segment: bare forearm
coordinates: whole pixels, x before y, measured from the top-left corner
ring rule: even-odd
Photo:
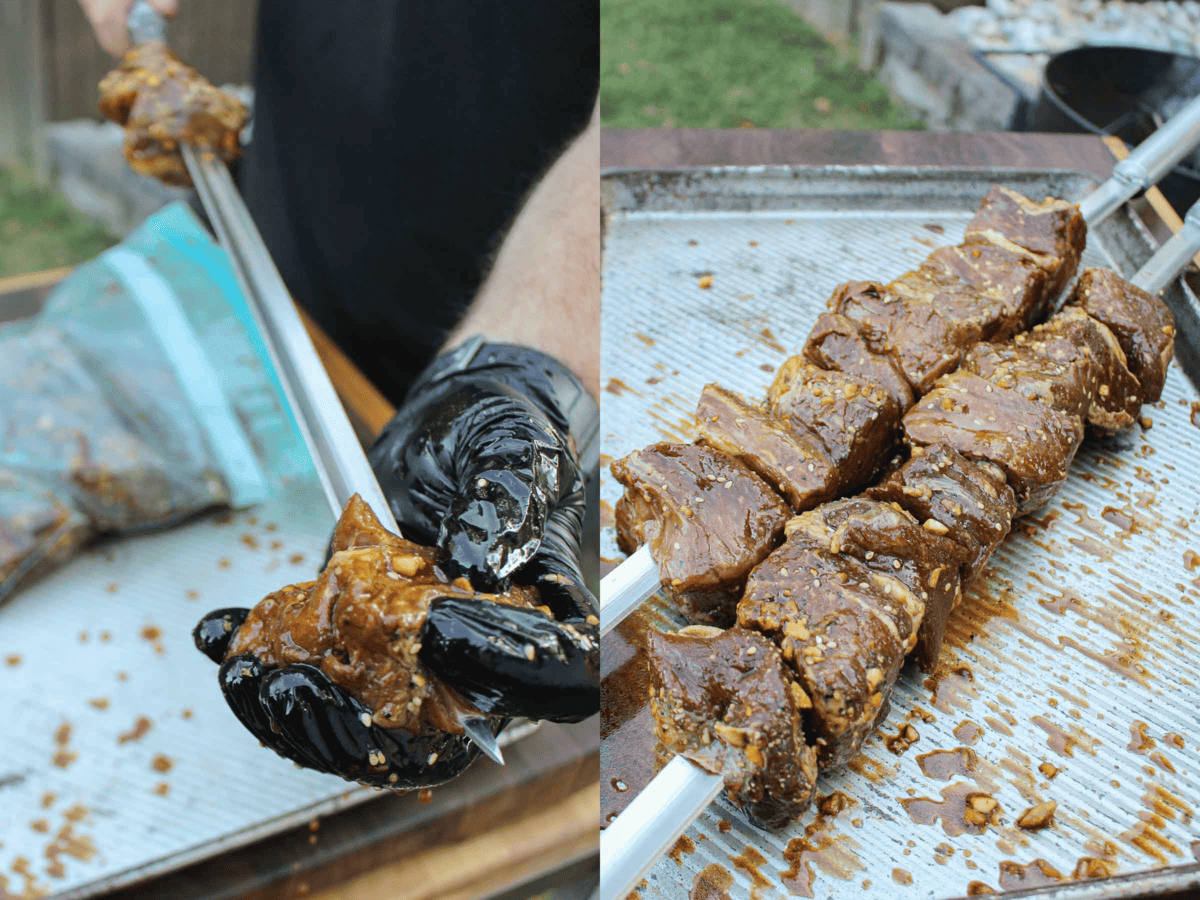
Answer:
[[[490,339],[528,345],[556,357],[576,373],[595,396],[599,393],[600,231],[599,200],[599,121],[595,111],[590,124],[556,161],[530,195],[503,242],[490,273],[472,305],[446,343],[452,347],[474,333]]]

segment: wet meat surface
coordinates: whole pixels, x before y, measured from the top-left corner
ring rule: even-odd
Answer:
[[[905,653],[912,652],[923,669],[930,672],[936,665],[948,616],[961,599],[960,570],[968,555],[965,549],[941,533],[936,524],[926,527],[903,509],[865,497],[858,497],[826,504],[789,522],[786,531],[788,535],[801,531],[822,544],[831,553],[852,557],[873,572],[873,579],[902,602],[916,632],[905,643]]]
[[[983,343],[972,349],[963,361],[963,370],[976,374],[998,387],[1014,390],[1021,395],[1063,412],[1083,418],[1087,416],[1092,402],[1093,379],[1091,361],[1076,352],[1056,352],[1055,342],[1064,338],[1044,333],[1031,340],[1031,335],[1020,335],[1016,340],[1003,344]]]
[[[1037,327],[1027,336],[1026,345],[1037,348],[1049,358],[1057,360],[1083,359],[1089,367],[1091,384],[1087,423],[1104,432],[1114,432],[1131,426],[1136,420],[1141,405],[1142,389],[1138,381],[1128,369],[1125,356],[1112,332],[1077,306],[1067,306],[1045,323]]]
[[[1112,332],[1125,356],[1127,367],[1142,387],[1141,403],[1156,402],[1161,396],[1167,369],[1173,355],[1175,327],[1174,318],[1168,307],[1108,269],[1090,268],[1082,272],[1069,300]]]
[[[701,442],[743,462],[783,495],[793,510],[803,510],[836,496],[836,473],[819,437],[798,423],[781,421],[737,394],[711,383],[703,389],[696,413],[697,429]]]
[[[247,118],[247,110],[237,99],[217,89],[195,70],[175,57],[163,42],[150,42],[130,49],[116,68],[99,83],[100,109],[105,116],[125,128],[124,154],[133,170],[173,185],[191,186],[191,181],[179,150],[181,144],[186,143],[215,154],[227,164],[240,155],[239,133]]]
[[[1041,508],[1066,477],[1071,462],[1084,434],[1082,419],[1049,408],[1013,390],[995,386],[973,373],[959,372],[944,379],[905,416],[904,425],[907,437],[913,444],[921,446],[944,442],[966,457],[992,462],[1002,469],[1017,498],[1019,514],[1025,514]]]
[[[983,570],[994,551],[1008,534],[1017,512],[1016,499],[1001,470],[988,462],[969,460],[945,442],[923,447],[914,447],[910,458],[890,471],[865,493],[873,499],[897,504],[922,523],[936,522],[944,528],[943,535],[962,548],[966,555],[962,568],[962,577],[965,582]]]
[[[887,715],[889,691],[917,632],[897,582],[879,577],[855,558],[830,552],[823,543],[798,530],[751,573],[744,596],[738,605],[738,625],[774,639],[812,701],[811,718],[821,767],[842,765],[855,755],[877,723]]]
[[[760,634],[736,627],[723,631],[693,625],[676,634],[647,632],[647,654],[651,681],[650,700],[656,735],[664,746],[723,778],[729,798],[765,828],[780,828],[805,812],[814,796],[817,773],[816,750],[807,743],[801,724],[809,699],[783,661],[778,648]]]
[[[485,599],[516,606],[536,608],[536,591],[518,587],[508,594],[487,595],[474,592],[464,578],[449,582],[437,568],[435,550],[414,544],[385,530],[367,505],[356,495],[342,512],[331,542],[331,558],[315,581],[289,585],[267,596],[252,609],[229,645],[226,658],[250,652],[271,669],[299,662],[312,665],[371,709],[376,725],[418,733],[429,728],[461,734],[460,715],[477,714],[424,666],[418,657],[421,628],[433,600],[444,597]]]
[[[1049,276],[1032,255],[1017,247],[978,237],[968,237],[962,244],[938,249],[931,254],[921,268],[940,272],[957,279],[994,302],[992,318],[984,323],[985,339],[996,340],[1011,336],[1043,315],[1049,304],[1048,288]]]
[[[1075,205],[1050,197],[1038,203],[1008,188],[997,186],[988,191],[977,212],[965,229],[965,238],[979,237],[1002,243],[1007,241],[1031,253],[1048,275],[1047,291],[1048,303],[1064,289],[1074,275],[1086,241],[1087,226]]]
[[[788,507],[770,487],[743,463],[705,446],[662,442],[633,453],[611,465],[612,474],[627,489],[615,509],[618,544],[626,554],[646,542],[659,568],[665,589],[693,621],[732,624],[734,606],[749,573],[782,539],[783,526],[789,514]]]
[[[807,362],[799,355],[784,361],[767,393],[767,410],[778,420],[803,427],[819,438],[832,465],[830,472],[833,482],[826,487],[835,495],[856,489],[867,483],[877,470],[897,438],[903,410],[893,396],[857,373],[823,370]]]
[[[821,313],[811,330],[802,354],[806,360],[819,368],[862,375],[872,384],[892,396],[901,410],[907,410],[913,403],[912,389],[899,366],[889,355],[880,355],[872,352],[858,327],[852,320],[835,313]]]
[[[872,353],[890,356],[918,395],[928,391],[939,377],[956,369],[964,350],[982,338],[978,324],[968,320],[960,320],[920,296],[904,296],[888,287],[875,282],[849,282],[836,289],[829,302],[830,310],[855,322]]]

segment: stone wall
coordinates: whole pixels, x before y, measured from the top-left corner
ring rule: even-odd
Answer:
[[[863,12],[859,36],[859,60],[862,67],[875,72],[899,100],[921,116],[930,129],[970,131],[1007,130],[1012,124],[1022,96],[979,62],[947,16],[928,4],[883,2]]]

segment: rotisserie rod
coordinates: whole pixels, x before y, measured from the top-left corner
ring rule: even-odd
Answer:
[[[1107,270],[1089,269],[1083,274],[1066,309],[1032,332],[975,353],[961,372],[943,380],[905,420],[909,442],[923,448],[862,497],[830,503],[788,522],[788,543],[754,571],[738,612],[740,627],[723,632],[703,627],[651,638],[651,655],[664,669],[653,675],[652,701],[658,721],[675,719],[691,755],[722,774],[714,774],[679,757],[671,762],[601,835],[603,898],[622,898],[723,787],[731,784],[760,821],[779,826],[807,808],[820,755],[833,764],[852,754],[886,711],[888,689],[923,625],[910,614],[931,599],[912,596],[911,586],[929,587],[937,554],[923,561],[905,552],[894,523],[957,539],[963,574],[973,575],[1009,529],[979,548],[963,536],[981,524],[948,505],[932,516],[939,477],[946,474],[947,443],[965,445],[984,476],[1011,492],[1009,516],[1021,505],[1033,509],[1062,479],[1082,436],[1084,414],[1101,427],[1127,410],[1111,385],[1125,377],[1139,389],[1139,401],[1157,399],[1170,355],[1171,326],[1167,309],[1139,293],[1157,294],[1200,247],[1200,206],[1194,208],[1181,234],[1162,247],[1128,285]],[[811,620],[787,616],[785,591],[758,588],[785,572],[791,559],[814,566],[857,568],[859,581],[845,580],[856,599],[857,618],[870,630],[890,625],[893,645],[869,660],[853,659],[857,648],[812,640]],[[811,674],[832,660],[834,680],[856,664],[868,702],[824,711],[815,731],[835,740],[851,736],[840,752],[827,739],[824,747],[790,744],[778,725],[754,720],[761,708],[752,701],[730,704],[723,720],[706,722],[678,698],[712,689],[715,680],[705,668],[725,666],[737,688],[746,682],[768,702],[791,708],[783,717],[815,714],[814,706],[827,706],[832,695],[814,693]],[[1070,435],[1038,463],[1021,470],[1021,457],[992,442],[992,449],[974,446],[975,431],[1000,433],[1020,426],[998,421],[989,429],[987,404],[1039,402],[1050,412],[1066,419]],[[1052,430],[1036,425],[1024,436],[1036,463],[1038,447],[1054,445]],[[1120,346],[1109,360],[1098,350],[1092,333],[1107,333]],[[924,432],[933,417],[942,419],[943,433],[932,443]],[[787,663],[805,655],[806,684]],[[1080,381],[1074,364],[1077,360],[1100,376]],[[770,796],[771,787],[798,790],[801,796]],[[871,516],[895,520],[873,534]],[[670,795],[669,813],[658,810],[665,792]],[[889,499],[907,497],[905,508]],[[785,621],[769,621],[782,610]],[[762,640],[773,627],[775,640]],[[1141,371],[1145,389],[1132,372]],[[782,681],[772,692],[772,676]]]
[[[1085,221],[1092,227],[1106,217],[1123,202],[1152,184],[1200,142],[1200,101],[1200,97],[1186,106],[1115,168],[1112,177],[1080,202],[1079,209]],[[660,571],[647,546],[643,543],[601,582],[601,631],[606,633],[659,588],[668,576]],[[958,248],[944,248],[931,256],[922,267],[909,275],[920,275],[916,283],[931,282],[930,288],[951,288],[939,295],[939,302],[963,293],[957,284],[939,283],[947,269],[957,266],[961,269],[964,260],[954,258],[953,251],[971,243],[969,234],[968,240]],[[826,353],[829,346],[837,348],[837,335],[819,346],[814,346],[823,320],[829,319],[823,333],[836,332],[836,315],[821,316],[804,354],[811,359]],[[908,364],[907,380],[928,383],[945,371],[935,359],[922,370],[920,360]],[[895,380],[880,372],[878,358],[869,379],[886,391]],[[935,317],[932,324],[944,329],[957,327],[952,317]],[[994,318],[975,339],[999,339],[1006,335],[988,335],[986,328],[996,328]],[[966,260],[986,275],[985,257],[981,262]],[[995,252],[995,243],[1004,244],[1002,240],[982,246],[984,253]],[[848,298],[851,303],[860,306],[865,298]],[[1057,287],[1050,284],[1047,294]],[[868,309],[865,316],[869,323],[870,313]],[[886,358],[896,354],[879,354]],[[837,368],[835,363],[824,368]],[[926,278],[922,270],[930,272]]]

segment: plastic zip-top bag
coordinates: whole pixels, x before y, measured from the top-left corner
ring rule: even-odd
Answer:
[[[177,203],[152,216],[123,242],[77,270],[57,287],[38,316],[0,328],[0,601],[32,573],[62,561],[93,536],[126,534],[169,526],[218,505],[249,506],[265,498],[269,487],[262,460],[274,459],[272,477],[288,477],[287,468],[300,472],[308,463],[259,336],[225,256],[186,207]]]

